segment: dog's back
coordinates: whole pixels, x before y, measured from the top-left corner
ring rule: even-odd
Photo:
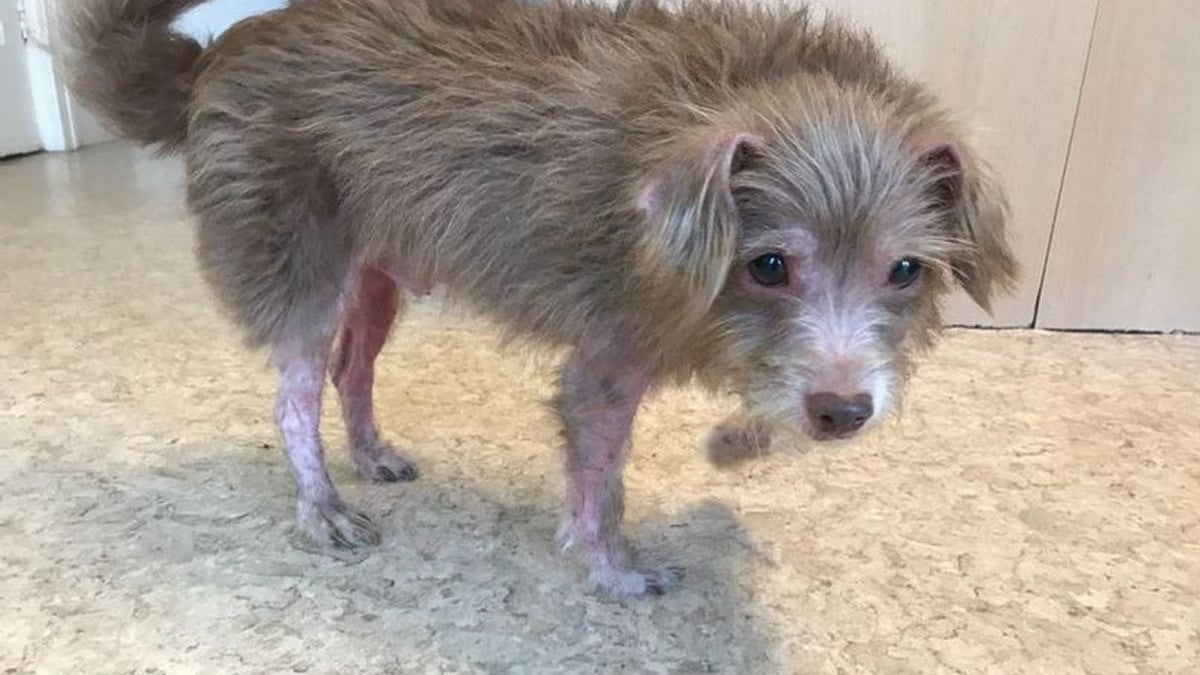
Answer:
[[[408,276],[445,284],[511,326],[556,341],[571,341],[602,316],[620,314],[630,293],[618,283],[635,278],[630,192],[672,134],[725,105],[740,89],[771,82],[803,69],[868,88],[903,90],[868,41],[835,25],[813,28],[803,10],[786,15],[733,3],[694,3],[685,14],[665,11],[652,2],[626,2],[615,8],[578,2],[537,8],[513,2],[392,0],[308,0],[237,25],[206,50],[165,28],[172,17],[198,0],[97,0],[84,17],[79,91],[128,137],[188,152],[190,205],[199,217],[199,256],[209,282],[254,346],[273,343],[290,330],[324,324],[355,258],[401,257]]]

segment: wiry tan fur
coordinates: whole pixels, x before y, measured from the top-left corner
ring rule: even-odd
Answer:
[[[517,335],[605,356],[574,359],[568,373],[638,370],[649,383],[687,377],[744,394],[754,418],[783,423],[800,414],[798,403],[847,353],[857,359],[850,380],[874,383],[877,398],[893,398],[913,347],[928,343],[939,324],[936,301],[954,281],[982,304],[1015,273],[1004,235],[1004,202],[994,179],[926,89],[894,72],[864,35],[832,22],[816,24],[805,9],[767,9],[729,0],[687,0],[670,9],[651,0],[622,2],[614,8],[582,1],[534,7],[504,0],[298,0],[285,9],[244,21],[206,48],[169,31],[169,21],[200,0],[86,0],[75,22],[76,90],[124,135],[186,154],[190,205],[198,219],[199,258],[210,285],[251,344],[293,355],[326,352],[363,266],[385,270],[405,289],[442,285]],[[766,296],[745,277],[746,264],[764,250],[784,249],[815,276],[781,296]],[[573,399],[637,404],[642,387],[572,385],[567,376],[562,407],[570,431]],[[903,295],[886,291],[884,255],[917,257],[929,270],[918,289]],[[653,585],[601,576],[599,582],[622,592],[645,592]],[[575,425],[621,424],[618,416]],[[618,356],[595,347],[622,344]],[[624,454],[605,454],[617,467]]]

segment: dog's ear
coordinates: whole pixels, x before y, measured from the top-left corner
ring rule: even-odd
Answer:
[[[751,133],[707,129],[677,140],[652,162],[649,175],[640,183],[635,206],[643,216],[645,227],[639,243],[638,262],[640,276],[655,286],[683,290],[689,315],[695,317],[706,312],[722,289],[735,256],[740,225],[738,212],[731,186],[735,174],[746,166],[761,145],[761,139]]]
[[[952,236],[963,244],[950,262],[957,281],[980,307],[990,312],[992,295],[998,290],[1006,290],[1012,287],[1018,268],[1007,239],[1008,206],[998,179],[985,163],[967,153],[961,144],[952,142],[933,142],[919,148],[920,164],[929,171],[931,197],[937,207],[946,213]]]

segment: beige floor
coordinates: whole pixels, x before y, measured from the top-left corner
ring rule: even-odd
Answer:
[[[643,548],[672,555],[689,569],[683,588],[664,598],[620,603],[584,593],[577,563],[559,558],[552,545],[560,491],[556,430],[540,405],[549,393],[549,363],[498,350],[492,331],[477,322],[420,305],[387,350],[378,401],[388,430],[419,460],[424,475],[411,485],[371,485],[350,477],[335,419],[328,421],[335,479],[383,525],[387,541],[367,559],[347,564],[312,556],[290,543],[292,487],[269,421],[272,380],[262,355],[243,352],[198,283],[179,197],[179,165],[114,145],[71,156],[40,156],[0,164],[0,598],[0,673],[67,673],[704,672],[741,673],[1200,673],[1200,338],[952,331],[919,373],[902,418],[863,440],[716,469],[696,451],[696,440],[729,406],[692,391],[674,391],[652,402],[640,418],[630,476],[630,532]]]

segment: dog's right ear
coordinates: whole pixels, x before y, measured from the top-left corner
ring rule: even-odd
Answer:
[[[695,318],[707,311],[723,287],[735,257],[740,223],[732,188],[732,179],[761,145],[761,139],[753,134],[728,130],[706,129],[699,133],[677,140],[652,166],[650,174],[643,179],[636,197],[636,208],[644,217],[645,229],[641,236],[638,264],[641,277],[657,286],[682,290],[686,298],[688,317]]]

